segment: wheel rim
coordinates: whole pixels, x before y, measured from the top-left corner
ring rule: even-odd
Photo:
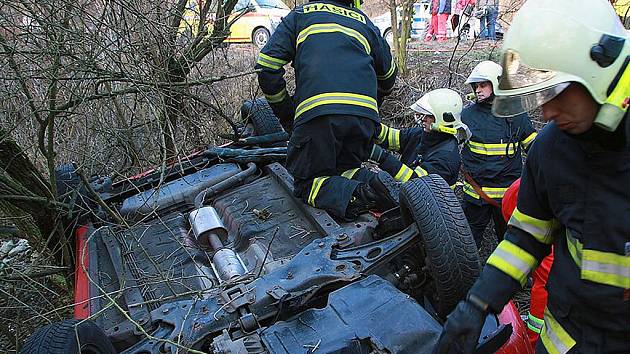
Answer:
[[[258,46],[258,47],[262,47],[266,44],[268,40],[268,36],[266,32],[261,30],[257,30],[254,36],[254,44]]]

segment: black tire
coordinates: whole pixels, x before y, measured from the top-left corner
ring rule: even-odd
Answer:
[[[246,100],[241,107],[241,116],[243,120],[252,124],[255,135],[263,135],[277,133],[284,131],[278,119],[273,112],[266,99],[264,98],[257,98],[254,100]]]
[[[440,176],[433,174],[410,181],[402,185],[400,196],[401,211],[403,219],[407,224],[415,222],[419,230],[422,244],[424,263],[427,267],[434,289],[427,294],[439,318],[444,319],[453,310],[459,301],[463,299],[472,285],[480,274],[480,265],[478,252],[469,226],[458,199],[448,185]]]
[[[259,48],[263,48],[266,44],[268,41],[270,37],[270,33],[266,28],[262,27],[255,29],[253,33],[252,34],[252,43],[258,47]]]
[[[65,320],[66,321],[56,322],[41,328],[34,332],[26,341],[21,349],[20,354],[113,354],[117,352],[108,338],[105,334],[93,321]]]

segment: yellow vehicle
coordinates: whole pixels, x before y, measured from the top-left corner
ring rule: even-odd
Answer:
[[[613,0],[615,1],[611,1],[611,3],[615,9],[617,13],[627,29],[630,27],[630,0]]]
[[[224,41],[230,43],[252,43],[261,49],[265,45],[275,29],[280,23],[282,18],[288,14],[291,10],[280,0],[239,0],[235,6],[231,17],[236,16],[247,10],[230,28],[230,36]],[[202,0],[189,0],[179,28],[180,33],[187,31],[191,31],[194,36],[199,22],[199,10]],[[214,14],[210,14],[209,18],[214,19]]]
[[[235,12],[242,11],[249,7],[250,11],[243,16],[235,23],[231,26],[231,34],[226,40],[226,42],[250,42],[260,48],[266,44],[271,34],[280,23],[282,18],[288,14],[291,10],[280,0],[239,0],[234,9]]]

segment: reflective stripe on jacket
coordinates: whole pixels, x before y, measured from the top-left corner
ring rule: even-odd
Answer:
[[[472,137],[464,146],[462,150],[462,158],[463,168],[492,199],[501,199],[506,189],[520,176],[522,168],[522,152],[527,150],[537,136],[527,114],[509,118],[501,118],[493,116],[491,112],[491,105],[482,103],[476,103],[468,106],[462,111],[462,121],[467,124],[472,133]],[[482,200],[470,185],[464,185],[465,199],[482,204]]]
[[[451,187],[456,183],[459,173],[461,162],[457,140],[454,136],[444,133],[433,132],[428,133],[419,127],[415,127],[400,129],[389,127],[381,123],[380,130],[377,129],[376,143],[384,148],[401,154],[399,164],[387,163],[392,171],[386,170],[400,181],[406,181],[413,177],[413,171],[419,178],[428,174],[439,174]]]
[[[296,88],[291,104],[295,106],[295,125],[303,124],[313,118],[324,115],[351,115],[365,117],[380,123],[378,101],[392,90],[397,70],[388,45],[368,17],[361,11],[333,1],[317,1],[298,6],[285,17],[260,53],[256,65],[260,87],[272,107],[291,100],[286,91],[286,83],[284,79],[284,66],[289,63],[295,68]],[[286,120],[287,116],[279,119]]]

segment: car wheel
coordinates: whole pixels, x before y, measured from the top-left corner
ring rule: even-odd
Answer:
[[[34,332],[25,342],[19,354],[114,354],[116,352],[111,342],[105,334],[93,321],[65,320],[66,321],[56,322],[41,328]]]
[[[393,33],[391,29],[386,29],[383,35],[384,38],[390,46],[393,44],[394,38]]]
[[[438,175],[431,174],[427,176],[410,181],[402,185],[400,196],[401,211],[404,223],[409,224],[415,222],[420,234],[423,262],[428,272],[430,289],[427,295],[439,318],[444,319],[466,295],[469,289],[478,277],[480,273],[480,265],[478,252],[469,226],[460,204],[456,196],[445,181]]]
[[[253,32],[252,37],[252,42],[259,48],[263,48],[266,44],[268,41],[270,37],[270,32],[265,28],[260,27],[262,28],[258,28]]]
[[[255,135],[264,135],[282,132],[283,128],[265,98],[257,98],[254,100],[246,100],[241,107],[241,116],[243,121],[246,122],[251,123]]]

